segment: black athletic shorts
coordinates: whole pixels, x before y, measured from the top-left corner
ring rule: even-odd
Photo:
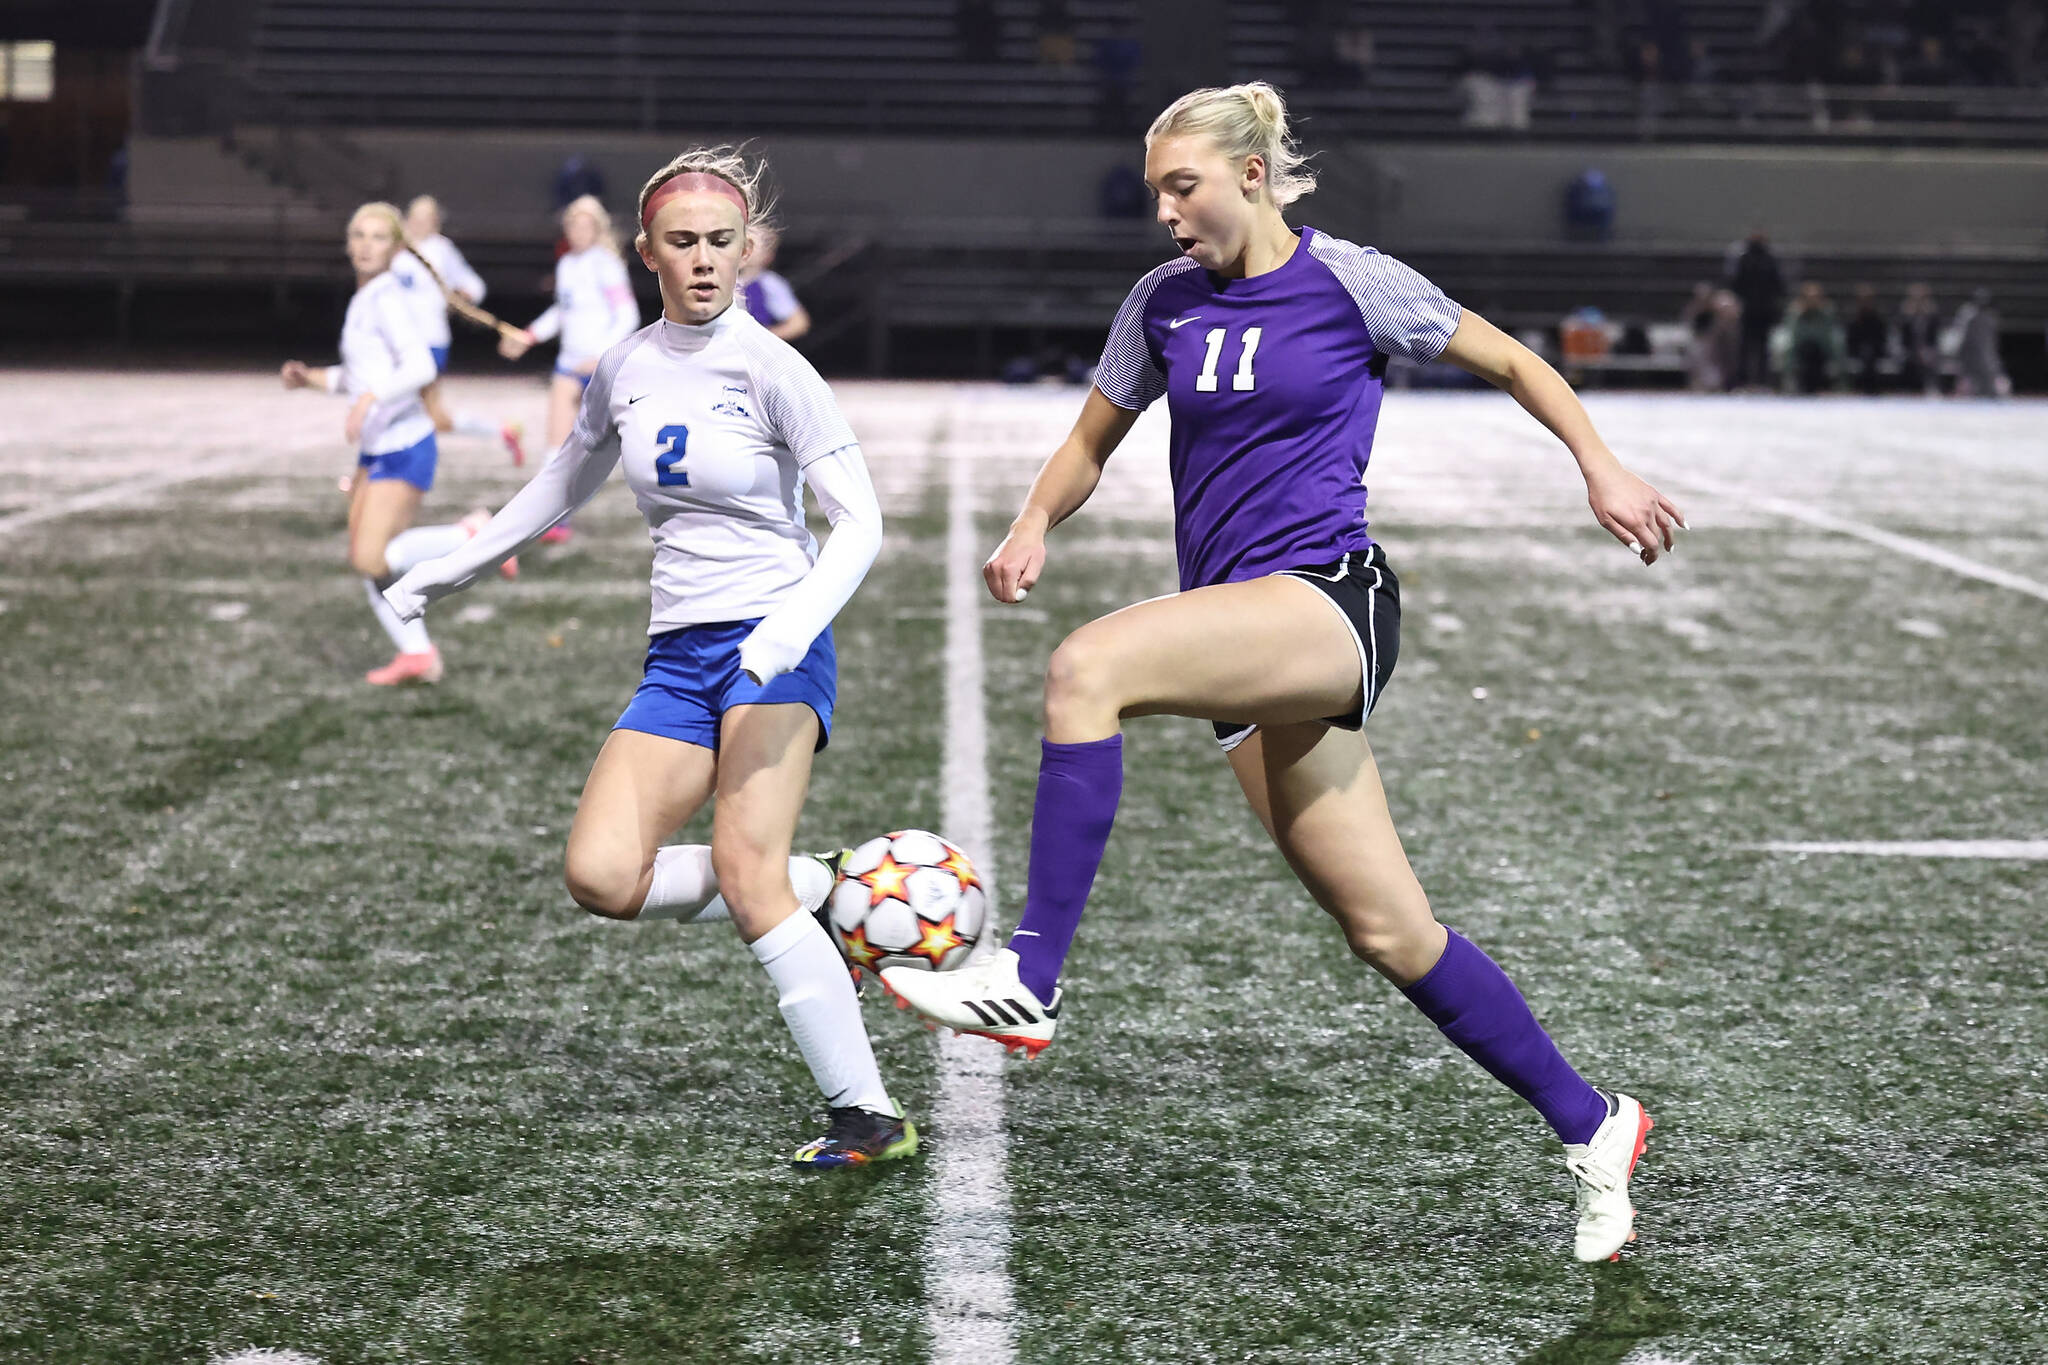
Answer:
[[[1363,682],[1361,705],[1343,715],[1325,718],[1325,723],[1340,729],[1359,730],[1372,711],[1394,669],[1399,649],[1400,612],[1399,583],[1387,564],[1383,548],[1375,543],[1367,551],[1348,554],[1335,563],[1280,571],[1315,586],[1338,612],[1357,645]],[[1227,753],[1257,731],[1257,724],[1218,722],[1213,726],[1219,744]]]

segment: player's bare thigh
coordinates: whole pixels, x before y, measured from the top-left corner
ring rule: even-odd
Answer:
[[[1219,721],[1285,723],[1339,714],[1362,703],[1362,663],[1350,632],[1322,594],[1297,578],[1275,576],[1194,590],[1139,603],[1092,622],[1071,634],[1053,654],[1045,679],[1047,738],[1060,743],[1086,742],[1115,734],[1123,717],[1173,713]]]
[[[818,715],[801,702],[736,706],[722,717],[712,847],[712,867],[740,935],[750,942],[774,928],[798,907],[787,869],[792,843],[808,787],[819,729]]]
[[[553,374],[550,381],[548,423],[548,440],[551,454],[569,436],[582,400],[585,387],[579,379],[560,374]]]
[[[1311,896],[1337,920],[1355,954],[1401,986],[1411,984],[1435,965],[1446,938],[1408,861],[1393,822],[1370,746],[1362,731],[1348,731],[1311,722],[1262,728],[1228,754],[1232,769],[1256,815]]]
[[[423,497],[421,490],[402,479],[370,479],[365,470],[358,469],[351,491],[349,557],[351,567],[362,576],[378,579],[386,576],[385,550],[392,538],[411,526]]]
[[[711,749],[662,736],[621,729],[610,732],[587,779],[570,832],[565,862],[565,879],[572,897],[590,912],[626,920],[635,917],[644,902],[652,875],[655,853],[662,843],[701,809],[714,790],[718,760]]]

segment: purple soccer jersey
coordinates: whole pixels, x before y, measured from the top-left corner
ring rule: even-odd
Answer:
[[[1364,479],[1380,408],[1386,357],[1398,354],[1422,363],[1442,354],[1463,312],[1431,282],[1390,256],[1302,227],[1299,247],[1279,269],[1248,279],[1219,279],[1185,256],[1158,267],[1137,284],[1116,316],[1095,379],[1096,387],[1117,406],[1140,411],[1165,393],[1171,418],[1170,467],[1176,500],[1176,545],[1182,590],[1255,578],[1282,570],[1329,562],[1369,547]]]

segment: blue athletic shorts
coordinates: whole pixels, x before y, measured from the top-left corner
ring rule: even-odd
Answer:
[[[831,628],[822,632],[797,668],[762,687],[748,678],[739,665],[739,647],[757,624],[756,620],[686,626],[651,637],[642,682],[614,727],[662,736],[717,751],[723,714],[731,708],[751,704],[804,703],[816,713],[821,727],[815,749],[822,751],[829,743],[836,693],[836,654]]]
[[[435,435],[430,433],[415,444],[398,451],[376,456],[365,451],[359,455],[359,468],[368,470],[367,477],[370,481],[397,479],[412,484],[423,492],[430,490],[433,485],[437,462],[437,444]]]
[[[589,373],[581,373],[558,362],[553,371],[555,375],[575,379],[586,391],[594,375],[594,371]]]
[[[443,345],[429,348],[435,363],[437,374],[446,373],[451,347]]]

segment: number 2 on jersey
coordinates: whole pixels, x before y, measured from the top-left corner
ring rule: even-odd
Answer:
[[[676,467],[684,457],[688,433],[688,427],[680,424],[662,427],[656,435],[657,442],[663,443],[655,461],[658,486],[687,487],[690,482],[687,472]]]
[[[1203,368],[1195,384],[1196,392],[1215,392],[1219,390],[1218,363],[1227,335],[1227,328],[1213,328],[1205,337],[1206,349]],[[1255,326],[1245,329],[1237,370],[1232,379],[1232,390],[1241,392],[1254,390],[1253,362],[1262,336],[1262,327]]]

